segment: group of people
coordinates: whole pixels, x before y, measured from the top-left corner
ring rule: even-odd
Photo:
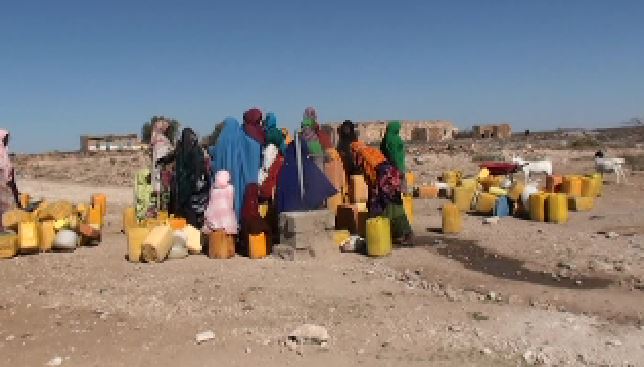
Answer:
[[[152,128],[151,141],[152,167],[135,175],[135,195],[138,219],[154,217],[160,210],[185,219],[189,224],[206,232],[222,230],[231,235],[239,235],[241,249],[249,234],[264,233],[270,243],[278,223],[270,223],[259,212],[259,205],[265,202],[274,214],[291,211],[315,210],[325,207],[328,199],[339,194],[341,202],[348,202],[350,176],[364,174],[369,185],[369,215],[385,215],[391,220],[392,232],[401,243],[411,238],[411,229],[402,205],[402,195],[405,191],[405,146],[399,135],[400,123],[395,120],[389,123],[379,151],[375,154],[359,141],[354,124],[349,120],[344,121],[338,129],[338,143],[334,146],[332,137],[319,127],[317,111],[309,106],[304,112],[300,130],[292,137],[286,129],[279,128],[276,115],[253,108],[243,113],[243,124],[231,116],[224,120],[215,143],[209,147],[202,147],[196,133],[190,128],[183,129],[175,145],[168,136],[169,122],[162,120],[156,121]],[[0,214],[21,205],[7,148],[9,139],[8,131],[0,130]]]
[[[231,235],[238,235],[241,250],[249,234],[264,233],[270,244],[277,225],[259,214],[259,205],[265,203],[275,213],[321,209],[329,198],[339,194],[344,202],[348,202],[350,176],[371,172],[369,183],[370,190],[368,207],[371,215],[383,215],[390,218],[393,232],[398,242],[408,241],[412,233],[402,205],[402,195],[405,190],[405,155],[404,144],[399,134],[401,126],[397,121],[390,122],[380,148],[382,157],[374,167],[369,166],[369,159],[360,156],[361,146],[353,123],[346,119],[338,129],[338,143],[334,146],[332,137],[320,127],[316,110],[309,106],[304,112],[300,130],[292,138],[286,129],[279,128],[276,115],[253,108],[243,113],[243,123],[232,117],[224,119],[215,143],[209,147],[201,147],[194,131],[189,128],[183,129],[175,148],[165,134],[169,127],[166,121],[155,122],[151,140],[153,163],[151,174],[154,202],[172,214],[185,218],[189,224],[208,232],[222,230]]]

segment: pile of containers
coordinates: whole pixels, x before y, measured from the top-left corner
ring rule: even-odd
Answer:
[[[16,209],[5,212],[2,217],[2,222],[5,232],[0,232],[0,258],[10,258],[20,254],[29,254],[54,251],[61,252],[73,252],[78,246],[99,244],[101,237],[101,233],[107,208],[107,200],[104,194],[92,194],[90,203],[73,204],[67,201],[48,202],[44,201],[32,202],[29,194],[23,194],[20,199],[23,209]]]

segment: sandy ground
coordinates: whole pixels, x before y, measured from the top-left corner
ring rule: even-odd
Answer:
[[[376,259],[348,253],[334,261],[312,260],[289,262],[272,259],[254,260],[239,257],[229,260],[212,260],[200,255],[158,264],[135,264],[125,261],[126,241],[120,230],[120,211],[131,199],[131,189],[47,182],[21,181],[21,189],[39,196],[84,201],[96,190],[109,195],[108,222],[102,245],[78,249],[72,254],[51,253],[19,257],[0,262],[0,366],[39,366],[60,356],[63,366],[241,366],[261,363],[266,366],[302,365],[315,366],[500,366],[541,365],[644,366],[644,293],[641,288],[644,277],[644,175],[633,174],[628,185],[609,184],[591,213],[572,213],[569,224],[557,225],[504,217],[497,225],[484,225],[480,216],[466,216],[464,232],[454,237],[439,234],[441,200],[415,200],[417,246],[395,250],[392,256]],[[328,347],[306,346],[291,350],[281,344],[290,331],[305,322],[326,326],[331,337]],[[197,346],[195,334],[212,329],[216,338]],[[613,239],[597,233],[610,231],[621,234]]]

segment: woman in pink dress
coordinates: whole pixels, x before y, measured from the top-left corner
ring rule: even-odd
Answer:
[[[236,235],[238,231],[238,226],[234,209],[234,188],[230,182],[231,178],[229,172],[224,170],[219,170],[216,174],[214,182],[210,194],[209,202],[205,214],[204,232],[209,233],[216,230],[224,230],[227,234]]]

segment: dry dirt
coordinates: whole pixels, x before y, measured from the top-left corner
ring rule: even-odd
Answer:
[[[343,254],[339,261],[312,260],[289,262],[272,259],[254,260],[239,257],[229,260],[212,260],[200,255],[158,264],[133,264],[125,261],[126,241],[120,230],[120,212],[131,201],[132,191],[127,187],[112,187],[22,179],[20,188],[37,196],[85,201],[93,191],[109,195],[108,224],[102,245],[78,249],[72,254],[52,253],[18,257],[0,262],[0,366],[40,366],[60,357],[63,366],[240,366],[260,363],[265,366],[303,365],[314,366],[521,366],[526,364],[612,366],[644,366],[644,220],[644,174],[631,172],[628,184],[619,185],[609,182],[590,213],[571,213],[570,223],[557,225],[504,217],[497,225],[483,225],[481,217],[466,216],[464,232],[454,237],[439,234],[441,200],[415,200],[417,246],[397,249],[390,257],[376,259],[354,254]],[[325,326],[331,337],[327,347],[307,346],[290,349],[281,344],[290,331],[305,322]],[[456,167],[472,173],[477,167],[464,157],[433,156],[414,168],[430,180],[444,169]],[[592,169],[589,152],[553,157],[558,172],[585,172]],[[215,339],[197,346],[195,334],[211,329],[216,335]],[[620,235],[612,238],[597,233],[612,231]]]

